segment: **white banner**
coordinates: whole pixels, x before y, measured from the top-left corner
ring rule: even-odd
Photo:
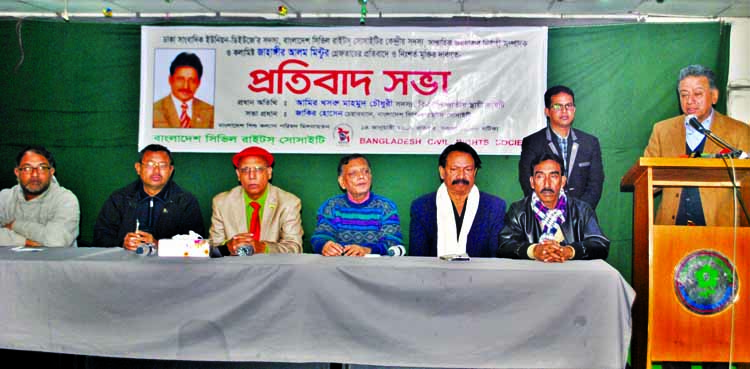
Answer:
[[[463,28],[386,28],[364,27],[311,28],[303,27],[144,27],[142,31],[141,94],[139,148],[154,143],[162,144],[177,152],[236,152],[247,146],[260,145],[275,153],[394,153],[427,154],[440,153],[446,145],[458,141],[470,143],[480,154],[520,154],[521,139],[545,125],[543,95],[546,88],[547,27]]]

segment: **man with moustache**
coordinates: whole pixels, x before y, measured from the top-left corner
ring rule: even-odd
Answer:
[[[511,205],[506,215],[505,224],[500,236],[500,245],[497,256],[503,258],[538,260],[542,262],[563,262],[574,259],[607,259],[610,241],[602,234],[594,211],[587,203],[576,198],[567,196],[564,190],[566,180],[563,161],[558,155],[545,153],[532,160],[529,171],[533,174],[528,179],[534,192],[529,196]]]
[[[529,196],[533,191],[528,181],[531,161],[543,153],[553,153],[561,157],[567,171],[566,176],[567,180],[564,189],[567,195],[585,201],[595,210],[601,197],[604,178],[603,166],[600,145],[598,139],[594,136],[572,127],[576,114],[575,96],[572,90],[566,86],[558,85],[549,88],[544,95],[545,108],[544,112],[548,119],[548,126],[524,138],[522,144],[522,153],[519,161],[518,178],[525,196]]]
[[[372,174],[368,159],[360,154],[352,154],[342,157],[338,166],[338,184],[345,193],[326,200],[319,208],[317,217],[318,221],[315,232],[311,239],[313,251],[324,256],[362,256],[369,254],[387,255],[389,247],[403,244],[398,210],[394,202],[382,196],[371,192]]]
[[[500,198],[480,191],[475,184],[476,176],[481,165],[481,161],[475,150],[469,145],[463,142],[458,142],[445,148],[439,158],[438,170],[442,182],[437,191],[421,196],[411,203],[411,213],[409,254],[413,256],[435,256],[467,254],[472,257],[495,257],[505,212],[505,202]]]
[[[55,247],[77,247],[80,213],[78,200],[72,192],[60,186],[54,176],[56,163],[52,153],[41,146],[27,146],[18,153],[14,170],[18,184],[11,188],[0,191],[0,246]]]
[[[171,93],[153,104],[153,128],[214,128],[214,106],[195,97],[195,93],[199,87],[203,73],[203,66],[198,56],[192,53],[182,52],[176,56],[170,66],[170,75],[168,79],[170,85]]]
[[[750,150],[750,126],[724,115],[712,109],[719,97],[719,93],[714,74],[710,69],[700,65],[691,65],[682,69],[679,74],[677,88],[682,115],[665,120],[655,124],[647,147],[644,152],[645,157],[663,157],[698,156],[709,153],[714,154],[720,152],[722,148],[688,124],[691,117],[695,117],[703,126],[731,145],[746,152]],[[732,209],[733,191],[727,188],[693,187],[673,187],[663,188],[662,199],[655,220],[655,224],[666,225],[687,225],[730,226],[734,224],[735,220],[726,209]]]
[[[228,191],[216,195],[213,200],[213,209],[210,233],[211,243],[222,255],[238,255],[238,251],[247,252],[243,247],[252,247],[252,254],[271,253],[301,253],[303,231],[300,214],[301,202],[297,196],[270,184],[273,174],[274,156],[262,147],[251,146],[234,155],[232,159],[239,185]]]
[[[205,230],[199,204],[194,195],[184,190],[172,180],[174,169],[174,162],[171,152],[163,145],[151,144],[139,151],[139,160],[135,164],[135,170],[139,178],[133,182],[111,194],[100,211],[94,227],[94,245],[105,247],[120,246],[128,250],[136,250],[141,243],[158,245],[158,240],[171,238],[176,235],[188,234],[192,231],[205,236]]]

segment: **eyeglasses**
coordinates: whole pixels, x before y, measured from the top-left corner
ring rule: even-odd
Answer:
[[[357,170],[353,170],[346,173],[347,177],[351,179],[355,179],[359,177],[359,176],[368,177],[371,175],[371,170],[366,168],[365,169]]]
[[[574,103],[568,103],[563,105],[563,104],[556,103],[551,105],[551,109],[555,111],[560,111],[564,109],[567,111],[574,111],[576,107]]]
[[[26,174],[29,174],[36,170],[37,171],[44,173],[48,173],[51,169],[51,167],[47,165],[43,164],[36,167],[30,165],[26,165],[18,168],[18,170]]]
[[[155,162],[151,161],[146,163],[140,163],[147,168],[152,170],[156,169],[165,170],[171,166],[171,164],[166,162]]]
[[[269,167],[265,166],[256,166],[254,167],[246,167],[238,168],[239,172],[245,175],[251,173],[256,174],[261,172],[267,169]]]

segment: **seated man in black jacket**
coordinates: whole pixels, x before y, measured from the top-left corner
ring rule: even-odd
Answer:
[[[157,244],[159,239],[171,238],[179,234],[188,234],[191,230],[205,237],[206,235],[199,204],[195,196],[179,187],[171,178],[174,170],[174,164],[171,152],[165,146],[152,144],[141,150],[139,154],[139,161],[135,163],[135,170],[139,177],[137,180],[111,194],[101,209],[94,227],[94,245],[102,247],[120,246],[133,251],[142,243]]]
[[[565,195],[563,188],[566,181],[563,162],[558,155],[545,153],[532,161],[530,182],[534,192],[520,201],[513,203],[506,214],[503,231],[501,230],[498,257],[520,259],[531,259],[547,262],[562,262],[573,259],[607,259],[610,241],[601,233],[595,213],[587,203]]]

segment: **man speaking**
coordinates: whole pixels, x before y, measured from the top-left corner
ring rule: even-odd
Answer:
[[[722,148],[692,127],[689,122],[693,117],[706,129],[710,129],[714,134],[740,150],[746,151],[750,150],[750,126],[717,112],[713,108],[719,97],[719,92],[715,82],[715,74],[709,69],[700,65],[690,65],[680,71],[677,88],[681,110],[685,114],[656,123],[644,153],[645,157],[675,157],[684,156],[699,157],[703,154],[714,154],[720,152]],[[732,208],[732,189],[685,187],[663,188],[662,200],[655,219],[655,224],[668,225],[689,225],[730,226],[735,222],[726,210]]]
[[[170,85],[171,93],[153,104],[153,128],[214,128],[214,106],[195,97],[195,94],[199,87],[203,73],[203,66],[198,56],[192,53],[182,52],[176,56],[170,66],[170,75],[168,79]]]

